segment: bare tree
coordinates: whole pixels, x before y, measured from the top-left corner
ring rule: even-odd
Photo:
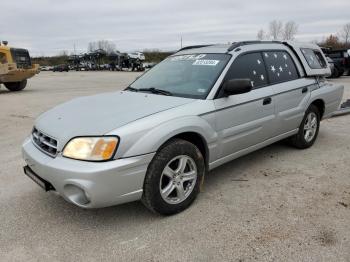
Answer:
[[[97,50],[96,43],[97,42],[89,42],[88,45],[88,52],[92,52],[96,50]]]
[[[276,40],[281,38],[283,34],[283,25],[282,21],[274,20],[269,23],[269,33],[273,40]]]
[[[283,33],[283,40],[294,40],[296,34],[298,30],[298,25],[293,21],[287,21],[289,22],[285,23]]]
[[[340,48],[342,47],[342,43],[340,42],[338,37],[336,35],[332,35],[332,34],[328,36],[323,42],[322,44],[321,42],[321,46],[336,48]]]
[[[257,38],[258,40],[262,40],[266,39],[266,34],[264,30],[262,29],[260,29],[257,34]]]
[[[345,45],[349,44],[350,40],[350,23],[348,23],[344,25],[341,30],[339,36],[340,34],[340,36],[344,41]]]
[[[104,51],[108,54],[115,52],[116,48],[115,44],[113,42],[106,40],[100,40],[96,42],[90,42],[88,45],[88,52],[92,52],[97,50],[100,49]]]

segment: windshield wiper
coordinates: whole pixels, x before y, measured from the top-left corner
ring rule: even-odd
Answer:
[[[167,91],[165,90],[152,87],[148,88],[141,88],[137,90],[139,91],[143,91],[150,92],[156,94],[160,94],[168,96],[172,96],[173,94],[169,91]]]
[[[155,94],[160,94],[170,96],[174,95],[170,92],[162,89],[154,88],[156,87],[151,87],[149,88],[141,88],[137,90],[142,91],[146,91],[146,92],[148,91]]]
[[[128,86],[125,90],[133,91],[134,92],[138,92],[139,89],[134,88],[130,86]]]
[[[142,93],[142,91],[149,92],[156,94],[160,94],[168,96],[172,96],[173,95],[170,91],[162,90],[164,89],[159,89],[154,87],[146,88],[139,88],[141,89],[134,88],[130,86],[125,89],[126,90],[127,90],[135,92],[141,91]]]

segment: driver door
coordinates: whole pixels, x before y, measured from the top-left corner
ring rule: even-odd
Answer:
[[[260,52],[239,55],[232,64],[226,75],[224,80],[248,78],[252,80],[253,89],[247,93],[225,97],[221,89],[217,97],[214,101],[216,109],[216,127],[220,140],[219,144],[220,148],[219,158],[225,157],[260,143],[270,138],[275,124],[275,106],[273,96],[274,91],[269,85],[268,87],[266,68]]]

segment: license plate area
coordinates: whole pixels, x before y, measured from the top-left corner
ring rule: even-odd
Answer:
[[[24,169],[24,173],[37,184],[46,191],[55,190],[55,189],[52,185],[52,184],[35,174],[30,168],[29,166],[25,166]]]

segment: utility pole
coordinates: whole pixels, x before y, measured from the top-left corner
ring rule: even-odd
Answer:
[[[74,42],[74,55],[76,55],[76,46]]]
[[[180,43],[182,49],[183,46],[182,41],[182,37],[181,35],[180,41],[181,45]]]

